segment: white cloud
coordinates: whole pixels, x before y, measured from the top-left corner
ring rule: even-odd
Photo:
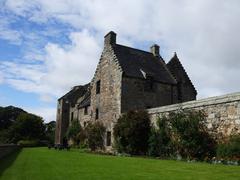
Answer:
[[[98,60],[100,56],[100,47],[94,37],[88,31],[84,30],[80,32],[74,32],[70,34],[70,39],[72,43],[68,45],[61,47],[59,45],[51,43],[47,44],[45,48],[46,53],[43,57],[42,63],[38,64],[16,62],[9,62],[5,61],[0,63],[0,70],[3,72],[5,81],[16,89],[21,90],[27,92],[31,92],[35,93],[40,94],[40,99],[46,101],[55,100],[55,98],[60,96],[67,91],[73,86],[80,84],[84,84],[90,82],[91,78],[89,75],[94,73]]]
[[[51,1],[47,0],[22,0],[17,1],[13,0],[6,0],[5,7],[18,16],[24,17],[31,21],[42,24],[47,23],[53,20],[68,24],[78,30],[79,32],[69,34],[72,45],[66,46],[50,43],[45,46],[46,54],[39,58],[43,58],[44,62],[40,70],[34,66],[30,68],[37,73],[29,71],[23,72],[15,71],[21,74],[23,79],[10,79],[9,83],[22,90],[30,90],[41,94],[42,97],[53,96],[57,96],[64,92],[71,86],[88,82],[91,78],[97,62],[99,58],[99,54],[101,49],[100,45],[104,34],[111,30],[118,32],[118,42],[139,45],[139,43],[154,41],[159,44],[164,51],[164,56],[169,59],[173,51],[177,51],[180,59],[197,88],[200,97],[212,96],[240,90],[238,81],[240,64],[238,60],[240,56],[240,36],[238,35],[240,28],[240,13],[239,8],[240,2],[236,0],[229,1],[217,0],[200,0],[196,1],[186,0],[179,1],[173,0],[166,1],[160,0],[156,1],[150,0],[118,0],[114,1],[108,0],[103,1],[97,0],[86,1],[80,0],[55,0]],[[35,55],[29,54],[29,58]],[[29,76],[32,78],[23,78]]]
[[[7,22],[11,20],[9,19],[4,19],[4,18],[0,16],[0,38],[6,40],[8,40],[10,43],[19,45],[22,41],[21,32],[19,32],[10,28],[9,25],[10,22]]]
[[[36,108],[28,107],[24,107],[24,111],[25,110],[30,113],[35,114],[43,118],[45,122],[46,124],[46,122],[55,121],[56,119],[56,108],[52,107],[54,108],[50,107]]]

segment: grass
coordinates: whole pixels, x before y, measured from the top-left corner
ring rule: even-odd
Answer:
[[[213,165],[202,163],[191,163],[169,160],[163,160],[129,157],[121,157],[98,155],[83,153],[78,150],[62,151],[55,150],[53,149],[49,150],[46,148],[23,148],[19,154],[15,153],[4,159],[0,160],[0,179],[8,180],[17,179],[28,180],[48,179],[52,180],[57,179],[71,180],[78,179],[85,180],[89,179],[108,180],[120,179],[122,180],[126,179],[130,180],[151,179],[195,179],[193,180],[202,179],[224,179],[228,180],[235,179],[240,179],[240,166]]]

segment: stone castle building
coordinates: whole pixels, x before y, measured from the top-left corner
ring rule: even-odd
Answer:
[[[104,47],[95,73],[90,83],[73,87],[67,94],[58,99],[57,116],[57,122],[55,144],[62,144],[66,131],[72,120],[77,119],[83,128],[88,122],[101,121],[107,129],[105,141],[105,146],[111,146],[113,130],[114,124],[122,113],[136,109],[147,109],[152,108],[195,100],[197,93],[191,81],[175,53],[172,59],[167,64],[161,56],[159,46],[155,44],[151,47],[149,52],[122,45],[116,43],[116,34],[111,31],[104,38]]]

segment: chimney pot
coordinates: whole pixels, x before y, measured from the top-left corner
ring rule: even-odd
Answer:
[[[159,57],[160,55],[159,51],[160,47],[156,44],[155,43],[152,47],[151,45],[150,51],[151,49],[151,53],[156,57]]]

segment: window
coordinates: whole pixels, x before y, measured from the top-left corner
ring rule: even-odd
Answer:
[[[84,122],[84,127],[86,127],[86,122]]]
[[[154,85],[153,81],[153,77],[151,76],[147,76],[145,82],[144,87],[144,91],[153,91],[153,85]]]
[[[107,146],[111,146],[111,131],[107,131],[107,139],[106,144]]]
[[[87,115],[88,113],[88,106],[84,107],[84,115]]]
[[[96,94],[100,94],[100,80],[96,82]]]
[[[182,85],[181,81],[179,82],[178,82],[177,86],[178,98],[178,102],[182,102]]]
[[[95,117],[96,121],[99,117],[99,109],[97,107]]]
[[[74,114],[75,113],[71,112],[71,122],[73,120]]]

